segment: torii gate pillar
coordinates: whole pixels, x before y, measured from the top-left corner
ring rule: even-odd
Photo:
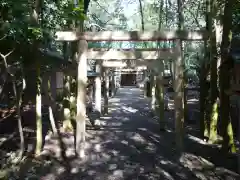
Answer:
[[[116,85],[115,80],[116,82],[115,73],[115,67],[112,72],[111,79],[111,96],[112,98],[115,94],[115,85],[116,87],[115,83]]]
[[[145,73],[143,74],[144,80],[144,96],[146,99],[147,95],[147,91],[148,93],[147,88],[147,83],[146,78],[147,80],[148,76],[147,70],[142,71]]]
[[[155,76],[152,72],[151,77],[151,108],[154,113],[156,110],[156,78],[157,80],[156,74]]]
[[[104,86],[104,114],[108,114],[108,107],[109,91],[109,70],[108,68],[104,68],[104,73],[103,71],[104,75],[104,83],[105,81]]]
[[[85,142],[86,124],[86,95],[87,75],[87,53],[88,45],[86,40],[80,40],[79,42],[78,51],[79,53],[77,61],[78,61],[78,66],[77,85],[77,105],[76,124],[76,151],[78,155],[82,158],[85,156],[84,151]]]
[[[101,69],[102,71],[101,63],[98,61],[96,65],[96,73],[98,74],[96,78],[95,79],[95,95],[94,93],[95,99],[95,109],[100,115],[101,113]]]

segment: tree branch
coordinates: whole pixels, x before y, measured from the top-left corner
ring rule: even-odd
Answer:
[[[198,28],[202,28],[202,27],[199,22],[197,18],[194,14],[190,9],[187,9],[188,11],[194,19],[195,23],[197,24]]]
[[[0,55],[2,58],[4,62],[5,67],[7,72],[10,76],[13,76],[10,71],[7,63],[7,60],[6,60],[8,56],[9,56],[14,52],[15,48],[13,49],[5,55],[4,56],[1,52]]]
[[[8,35],[4,35],[0,40],[0,41],[6,38],[7,36]]]

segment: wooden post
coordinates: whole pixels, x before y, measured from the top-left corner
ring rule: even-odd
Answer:
[[[78,53],[79,51],[78,60],[78,66],[77,85],[77,105],[76,124],[76,152],[82,159],[85,155],[84,153],[85,137],[85,133],[86,129],[85,125],[86,115],[86,94],[87,74],[87,55],[86,57],[88,46],[87,41],[83,40],[79,40]]]
[[[156,89],[156,77],[153,73],[155,72],[153,72],[151,76],[152,76],[151,79],[151,108],[154,113],[156,109],[156,95],[155,97]]]
[[[104,83],[105,81],[104,85],[105,83],[104,90],[104,114],[108,114],[108,106],[109,92],[109,70],[108,68],[104,68]]]
[[[144,78],[144,96],[146,99],[147,95],[147,83],[146,78],[147,80],[148,76],[147,70],[144,70],[144,76],[143,74]]]
[[[119,84],[118,88],[122,87],[121,86],[122,76],[122,69],[120,67],[118,74],[119,77],[118,86]]]
[[[116,94],[117,90],[117,74],[118,76],[117,72],[117,68],[115,68],[114,71],[114,81],[115,91],[114,94],[115,92],[114,96]]]
[[[177,147],[180,151],[183,150],[183,146],[184,120],[184,86],[183,88],[184,82],[184,71],[183,67],[184,67],[181,48],[181,44],[180,40],[176,40],[176,52],[178,56],[174,62],[175,62],[175,68],[174,89],[174,95],[175,115],[175,125],[176,141],[176,145]]]
[[[95,110],[99,113],[101,114],[101,66],[100,62],[97,62],[96,69],[96,73],[98,74],[96,78],[95,79],[95,95],[94,93],[95,97]]]
[[[111,96],[112,98],[115,94],[115,69],[113,69],[111,79]]]
[[[157,90],[155,95],[157,99],[158,105],[157,111],[158,113],[159,119],[160,131],[165,131],[166,122],[164,113],[164,64],[162,59],[159,59],[159,63],[156,70],[158,74],[157,78],[156,83]],[[159,57],[161,57],[160,54]]]
[[[237,113],[238,121],[238,141],[240,141],[240,112],[239,114],[240,106],[240,100],[238,96],[236,99],[237,103],[237,107],[238,115]],[[237,153],[238,161],[238,173],[240,173],[240,150],[239,148]]]
[[[50,77],[51,85],[50,86],[52,94],[53,99],[55,99],[55,101],[57,97],[57,93],[56,89],[57,85],[56,78],[56,73],[54,72],[52,73],[51,73]]]

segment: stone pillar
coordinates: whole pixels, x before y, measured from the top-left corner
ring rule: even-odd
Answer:
[[[109,91],[109,70],[108,68],[104,68],[104,114],[108,114],[108,107]]]
[[[101,114],[101,64],[98,62],[96,66],[96,73],[98,74],[96,78],[95,79],[95,92],[94,94],[95,98],[94,96],[95,100],[95,109],[97,112]]]

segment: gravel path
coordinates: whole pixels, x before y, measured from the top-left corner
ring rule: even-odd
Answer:
[[[128,88],[120,88],[115,97],[110,99],[109,104],[109,114],[100,118],[101,128],[98,130],[87,130],[86,146],[86,156],[83,160],[75,159],[71,160],[70,164],[71,168],[71,179],[82,180],[120,180],[124,179],[128,180],[176,180],[187,179],[192,180],[197,179],[206,180],[211,179],[215,180],[224,179],[240,179],[236,174],[228,170],[222,166],[219,167],[209,160],[206,153],[211,152],[216,152],[207,149],[211,148],[195,137],[186,136],[186,145],[189,150],[180,155],[174,150],[174,134],[170,130],[166,132],[160,132],[158,122],[149,115],[150,101],[145,99],[141,90],[136,88]],[[43,176],[42,179],[55,179],[63,177],[64,168],[60,165],[51,168],[51,172]],[[68,151],[69,157],[73,149],[73,137],[68,136],[63,139],[68,145]],[[201,151],[202,155],[196,152]],[[68,176],[70,176],[68,171]]]

